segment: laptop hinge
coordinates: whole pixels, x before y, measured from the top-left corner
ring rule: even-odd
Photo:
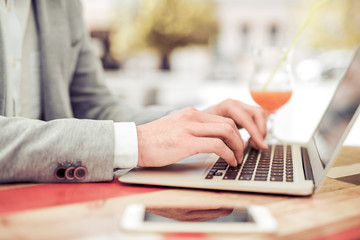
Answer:
[[[305,178],[306,180],[310,180],[314,181],[312,170],[308,153],[307,149],[305,147],[301,147],[302,159],[304,172]]]

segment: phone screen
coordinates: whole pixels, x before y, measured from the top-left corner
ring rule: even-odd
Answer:
[[[206,209],[184,208],[146,208],[144,219],[145,222],[203,222],[229,223],[240,223],[255,223],[253,218],[246,208],[226,208]]]
[[[125,210],[121,223],[122,228],[128,231],[149,232],[209,232],[243,233],[274,232],[277,228],[277,223],[266,208],[262,206],[253,205],[245,207],[210,207],[206,206],[194,207],[162,207],[146,206],[139,204],[134,204],[129,206]]]

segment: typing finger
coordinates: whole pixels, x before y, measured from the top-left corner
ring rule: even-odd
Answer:
[[[241,137],[237,129],[234,130],[232,126],[226,123],[198,123],[193,125],[192,132],[193,135],[199,137],[209,137],[218,138],[224,141],[227,146],[233,151],[238,163],[241,164],[243,157],[243,151],[245,147],[245,143]]]

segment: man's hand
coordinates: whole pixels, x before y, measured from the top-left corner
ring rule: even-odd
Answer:
[[[249,140],[250,145],[258,149],[267,149],[267,145],[263,141],[267,133],[266,126],[267,115],[266,111],[259,107],[248,105],[236,100],[228,99],[215,106],[205,110],[205,112],[233,119],[236,124],[238,128],[245,128],[249,133],[251,137]]]
[[[203,112],[201,112],[193,108],[187,108],[174,113],[149,123],[141,125],[137,127],[139,153],[138,166],[143,167],[153,167],[169,165],[187,157],[200,153],[214,153],[221,157],[231,166],[235,166],[242,161],[244,149],[246,145],[240,135],[238,128],[244,128],[250,133],[251,137],[249,143],[256,148],[263,149],[267,148],[263,141],[266,134],[266,114],[261,108],[255,107],[233,100],[227,100]]]

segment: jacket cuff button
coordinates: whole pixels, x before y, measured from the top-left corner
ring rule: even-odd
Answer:
[[[73,173],[74,177],[78,180],[82,180],[85,179],[85,178],[87,174],[87,169],[85,167],[81,166],[77,167],[74,171],[74,175]]]
[[[71,180],[70,181],[75,179],[74,174],[75,167],[68,167],[65,172],[65,177],[67,180]]]
[[[65,176],[66,168],[62,166],[58,166],[60,167],[57,167],[54,173],[56,179],[59,180],[64,180],[65,178]]]

